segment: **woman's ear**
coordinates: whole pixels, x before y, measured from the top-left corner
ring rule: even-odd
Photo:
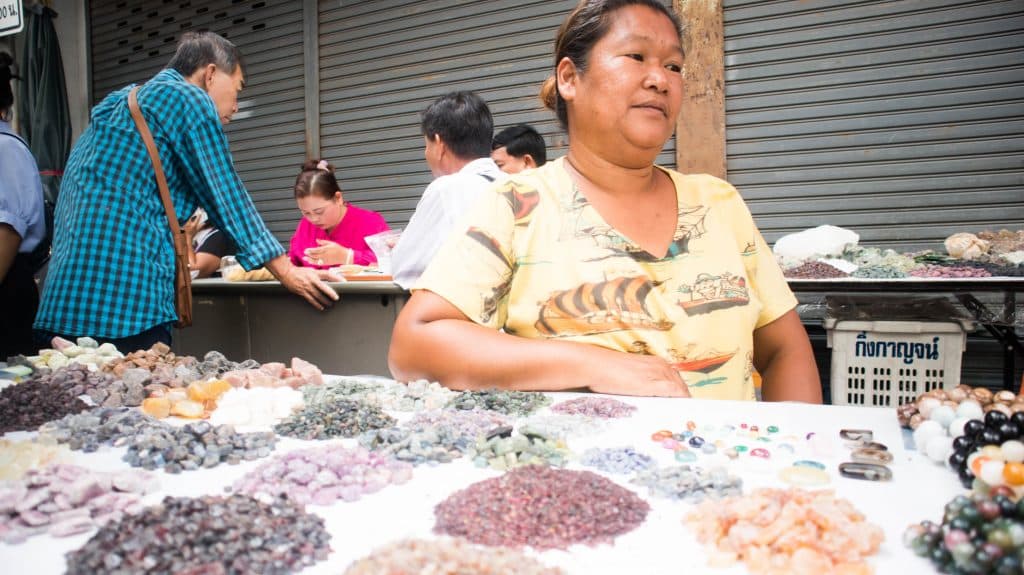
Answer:
[[[562,99],[566,101],[572,101],[575,97],[575,87],[579,76],[578,71],[575,65],[569,57],[563,57],[559,62],[556,68],[555,76],[558,92]]]
[[[528,169],[536,168],[537,164],[531,154],[526,154],[522,157],[525,165]]]

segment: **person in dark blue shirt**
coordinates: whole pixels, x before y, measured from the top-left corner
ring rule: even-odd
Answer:
[[[170,343],[170,325],[175,321],[174,296],[174,248],[150,159],[130,114],[127,87],[110,94],[92,110],[90,125],[75,144],[65,171],[56,212],[54,241],[48,275],[35,325],[38,342],[56,335],[66,337],[89,336],[101,341],[110,341],[126,352],[148,347],[158,341]],[[321,310],[338,297],[322,280],[325,276],[312,269],[294,267],[260,217],[234,168],[223,127],[237,111],[237,97],[246,82],[239,52],[231,42],[211,32],[185,33],[169,65],[138,89],[138,102],[157,144],[176,214],[180,222],[201,206],[237,248],[237,260],[246,270],[265,266],[283,285]]]

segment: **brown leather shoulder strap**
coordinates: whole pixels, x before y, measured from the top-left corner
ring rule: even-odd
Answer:
[[[128,97],[129,108],[133,119],[142,137],[155,172],[159,191],[171,231],[175,237],[181,233],[179,223],[175,214],[161,160],[154,140],[147,124],[142,114],[137,98],[139,86],[135,86],[130,91]]]

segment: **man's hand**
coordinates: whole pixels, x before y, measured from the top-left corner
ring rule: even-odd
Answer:
[[[339,299],[338,294],[322,280],[338,279],[333,276],[322,271],[294,266],[283,254],[265,264],[268,270],[290,291],[302,297],[314,307],[322,311]]]

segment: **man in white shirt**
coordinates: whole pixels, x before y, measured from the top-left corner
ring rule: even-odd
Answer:
[[[481,192],[487,189],[504,176],[490,156],[493,131],[493,120],[488,106],[476,93],[468,91],[447,93],[434,101],[421,115],[421,129],[425,142],[425,159],[435,178],[424,192],[414,213],[392,253],[392,274],[395,282],[407,290],[413,286],[449,235],[453,232],[457,222],[479,197]]]

